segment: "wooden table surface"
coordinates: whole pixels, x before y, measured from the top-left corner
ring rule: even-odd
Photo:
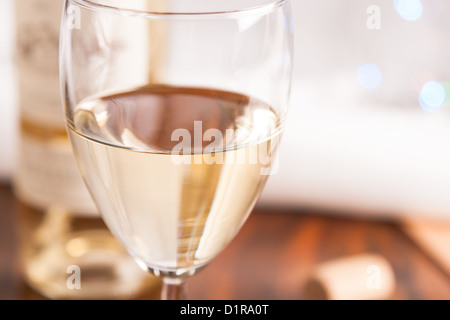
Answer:
[[[311,272],[318,264],[335,258],[362,253],[380,253],[392,264],[396,280],[396,288],[390,299],[412,300],[433,299],[450,299],[450,277],[408,237],[396,222],[345,218],[310,210],[294,211],[273,209],[267,210],[256,209],[233,242],[208,266],[187,282],[187,299],[202,300],[226,299],[233,300],[289,300],[306,299],[305,284]],[[24,284],[18,270],[17,251],[17,237],[15,231],[15,201],[9,186],[0,186],[0,299],[15,300],[44,299]]]

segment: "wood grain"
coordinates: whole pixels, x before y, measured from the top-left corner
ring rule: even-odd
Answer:
[[[187,283],[187,299],[206,300],[222,299],[233,300],[247,299],[290,300],[305,299],[305,285],[314,267],[321,263],[335,258],[364,253],[377,253],[383,255],[393,267],[397,285],[394,293],[391,299],[412,300],[450,299],[450,280],[447,274],[401,230],[400,224],[390,221],[365,220],[339,217],[335,214],[327,214],[313,210],[290,210],[272,209],[268,210],[256,209],[232,243],[208,266],[190,279]],[[17,300],[44,299],[28,288],[20,279],[17,260],[17,243],[15,234],[14,199],[9,186],[0,186],[0,299]],[[149,293],[149,297],[140,297],[150,299],[157,298],[157,293]]]
[[[15,226],[16,222],[14,218],[14,199],[9,187],[0,185],[0,300],[18,298],[21,285],[18,272],[17,257],[17,240]]]
[[[403,231],[425,251],[427,255],[434,259],[447,275],[450,276],[450,221],[444,221],[430,220],[415,218],[417,219],[408,219],[402,222]]]

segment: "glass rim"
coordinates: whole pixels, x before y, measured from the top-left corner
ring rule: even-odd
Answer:
[[[244,14],[261,14],[273,11],[276,8],[283,6],[291,0],[274,0],[268,3],[257,6],[251,6],[240,9],[232,10],[220,10],[214,11],[192,12],[181,11],[177,12],[133,9],[129,8],[124,8],[113,5],[96,3],[91,0],[68,0],[71,2],[76,4],[81,7],[96,11],[102,11],[131,16],[157,19],[166,18],[207,18],[222,16],[229,18]]]

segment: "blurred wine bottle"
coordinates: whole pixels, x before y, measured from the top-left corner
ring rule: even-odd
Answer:
[[[21,264],[24,277],[30,286],[43,295],[52,299],[128,299],[151,293],[153,287],[157,293],[158,281],[138,266],[109,232],[99,215],[83,183],[65,130],[59,85],[58,56],[60,21],[64,0],[15,0],[17,42],[16,55],[20,111],[20,137],[17,168],[14,177],[14,190],[19,202],[18,207],[21,247]]]
[[[14,158],[17,136],[17,123],[15,120],[17,116],[17,112],[15,70],[13,61],[14,39],[15,35],[14,31],[14,20],[12,16],[14,0],[5,0],[0,2],[0,30],[3,30],[0,34],[0,86],[1,90],[0,101],[0,176],[0,183],[9,183],[14,165]]]

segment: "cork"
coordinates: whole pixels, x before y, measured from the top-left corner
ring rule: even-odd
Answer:
[[[378,254],[367,253],[353,256],[344,257],[322,263],[316,266],[312,272],[307,282],[305,289],[306,298],[310,300],[385,300],[391,297],[395,289],[395,276],[392,268],[387,259]]]

